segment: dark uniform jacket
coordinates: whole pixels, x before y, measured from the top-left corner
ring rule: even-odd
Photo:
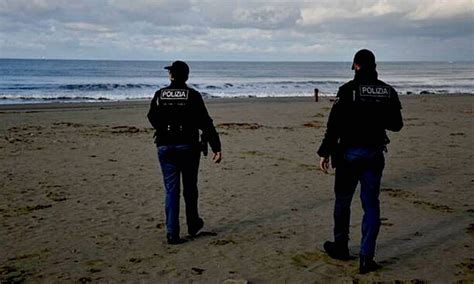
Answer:
[[[157,91],[152,99],[150,109],[148,113],[148,118],[155,130],[155,142],[157,146],[186,144],[191,145],[199,145],[199,131],[200,129],[209,142],[213,152],[221,152],[221,145],[219,137],[212,120],[208,113],[201,95],[198,91],[189,87],[184,83],[171,83],[171,85]]]
[[[396,91],[389,85],[377,79],[377,73],[374,69],[372,72],[357,72],[353,80],[341,86],[337,94],[336,102],[334,104],[329,115],[326,132],[321,145],[317,152],[319,156],[324,157],[333,156],[333,167],[335,163],[334,159],[341,150],[346,147],[378,147],[382,148],[389,143],[385,130],[398,131],[403,127],[403,122],[401,112],[401,105]]]

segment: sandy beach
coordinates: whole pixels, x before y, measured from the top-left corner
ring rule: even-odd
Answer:
[[[227,280],[244,280],[250,283],[310,283],[382,281],[392,283],[396,281],[446,283],[464,280],[467,284],[474,282],[474,226],[473,97],[466,95],[401,96],[405,126],[400,133],[391,133],[381,192],[382,222],[376,259],[385,267],[374,273],[358,275],[358,260],[343,262],[328,258],[322,250],[323,241],[332,239],[332,218],[334,171],[327,175],[319,171],[316,150],[322,138],[332,102],[327,97],[316,103],[312,98],[271,98],[215,99],[207,101],[208,109],[221,136],[223,147],[223,162],[216,167],[208,157],[201,160],[200,182],[200,211],[206,223],[203,235],[180,246],[168,246],[165,240],[163,183],[152,138],[153,132],[146,118],[149,102],[0,106],[0,185],[2,196],[0,200],[0,283],[20,281],[43,282],[222,283]],[[356,256],[359,249],[361,210],[359,198],[354,198],[350,250]],[[185,228],[184,207],[182,203],[181,226]]]

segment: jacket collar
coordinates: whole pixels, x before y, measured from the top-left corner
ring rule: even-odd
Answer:
[[[366,69],[361,69],[355,73],[354,80],[356,81],[360,81],[364,82],[377,80],[378,78],[378,74],[376,70],[375,69],[371,69],[365,70]]]
[[[176,88],[186,88],[187,86],[185,82],[179,82],[171,81],[171,82],[169,86],[169,87]]]

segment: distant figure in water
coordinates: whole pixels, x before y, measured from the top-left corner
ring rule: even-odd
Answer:
[[[321,145],[317,152],[320,157],[320,168],[324,173],[328,173],[330,158],[335,172],[335,182],[334,189],[335,193],[334,220],[334,242],[328,241],[324,243],[324,249],[330,257],[342,260],[347,260],[351,259],[348,247],[351,203],[357,184],[361,183],[361,191],[360,196],[364,213],[362,223],[362,236],[360,248],[360,261],[359,272],[363,274],[376,270],[381,267],[374,261],[376,242],[380,227],[380,213],[379,196],[382,173],[384,168],[384,152],[389,141],[385,130],[399,132],[403,126],[401,111],[402,107],[396,91],[389,85],[378,79],[374,54],[368,50],[364,49],[358,51],[354,57],[352,68],[355,72],[354,79],[348,82],[339,88],[336,100],[330,112],[326,132]]]
[[[170,85],[156,92],[151,102],[148,118],[155,131],[155,140],[158,150],[158,156],[163,176],[166,193],[165,204],[167,240],[168,244],[180,244],[186,241],[180,237],[179,213],[180,209],[180,179],[182,174],[183,192],[186,208],[186,218],[189,235],[194,236],[204,227],[204,221],[199,217],[198,206],[198,172],[201,150],[207,155],[207,142],[202,144],[199,140],[199,130],[203,131],[202,135],[209,144],[213,152],[213,161],[218,164],[221,160],[221,145],[219,136],[208,113],[200,93],[186,85],[189,74],[189,67],[184,61],[174,61],[171,66],[164,67],[169,71]]]

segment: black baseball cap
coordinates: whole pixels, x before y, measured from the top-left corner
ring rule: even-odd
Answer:
[[[164,67],[164,69],[166,69],[172,72],[173,75],[179,77],[183,78],[187,78],[189,74],[189,67],[185,62],[181,61],[175,61],[169,66]]]
[[[352,69],[353,71],[355,68],[355,64],[358,64],[366,68],[375,68],[376,66],[375,59],[375,55],[370,50],[366,49],[360,49],[355,55],[353,60]]]

